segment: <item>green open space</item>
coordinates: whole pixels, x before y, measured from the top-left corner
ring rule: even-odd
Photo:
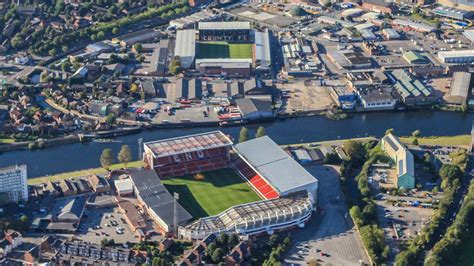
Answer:
[[[179,203],[195,218],[197,218],[215,215],[234,205],[252,202],[261,200],[259,196],[249,187],[249,185],[230,168],[200,173],[204,177],[200,180],[194,175],[188,175],[166,179],[162,179],[162,182],[171,193],[175,192],[179,193]]]
[[[457,135],[455,136],[439,136],[425,137],[421,137],[417,138],[419,145],[428,145],[451,146],[469,146],[471,143],[471,135]],[[400,140],[405,143],[410,144],[413,142],[414,138],[412,137],[400,137]]]
[[[215,42],[198,42],[197,45],[197,57],[202,59],[203,58],[210,58],[208,59],[217,58],[230,58],[234,59],[245,58],[252,58],[252,44],[244,43],[245,44],[239,43]]]
[[[42,183],[46,183],[50,181],[58,181],[62,179],[66,179],[73,178],[82,177],[94,174],[100,175],[109,173],[106,169],[99,167],[101,168],[94,168],[75,171],[40,177],[36,177],[34,178],[28,179],[28,185],[37,185]],[[123,168],[128,167],[140,167],[144,165],[142,161],[134,161],[127,164],[126,165],[122,163],[110,165],[109,168],[110,170],[114,170]]]

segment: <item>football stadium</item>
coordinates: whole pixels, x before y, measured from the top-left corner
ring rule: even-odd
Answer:
[[[165,186],[167,195],[179,193],[179,207],[174,207],[180,216],[173,220],[161,218],[159,214],[154,217],[160,225],[166,220],[163,230],[168,233],[173,229],[177,229],[178,237],[186,239],[202,239],[211,233],[237,233],[243,235],[268,233],[293,227],[303,227],[313,212],[317,195],[318,181],[299,164],[267,136],[258,138],[234,145],[231,139],[220,131],[215,131],[199,134],[155,141],[144,143],[144,161],[149,169],[153,169],[157,176],[153,182],[153,186]],[[169,216],[170,211],[158,210]]]
[[[221,21],[219,22],[198,22],[198,30],[194,29],[178,30],[176,35],[175,56],[180,57],[181,67],[189,69],[194,68],[203,74],[210,75],[225,75],[229,77],[245,77],[250,75],[252,68],[258,67],[263,68],[269,68],[271,63],[270,46],[270,38],[267,30],[262,32],[252,29],[249,22],[233,21]]]

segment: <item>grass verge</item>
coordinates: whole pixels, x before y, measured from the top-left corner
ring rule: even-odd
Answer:
[[[76,171],[47,176],[39,177],[28,179],[28,185],[35,185],[52,181],[57,181],[62,179],[66,179],[76,177],[81,177],[93,174],[103,174],[108,171],[101,167],[99,168],[94,168]],[[143,166],[143,162],[139,161],[134,161],[127,164],[127,167],[138,167]],[[121,164],[116,164],[109,166],[110,170],[114,170],[124,168],[126,164],[119,163]]]
[[[439,136],[425,137],[421,137],[417,138],[419,145],[428,145],[451,146],[469,146],[471,143],[471,136],[469,135],[458,135],[454,136]],[[415,138],[411,137],[400,137],[400,140],[405,143],[410,144],[412,143]]]

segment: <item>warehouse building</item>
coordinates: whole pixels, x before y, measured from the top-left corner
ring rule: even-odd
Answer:
[[[389,134],[381,139],[382,144],[382,148],[392,159],[395,162],[397,171],[397,188],[412,189],[415,187],[415,179],[414,158],[412,154],[400,140],[395,135]]]
[[[417,79],[416,79],[409,73],[405,70],[401,69],[397,69],[391,72],[391,74],[395,81],[394,87],[400,96],[403,103],[407,105],[426,105],[433,104],[438,98],[433,94],[432,90],[424,85]]]
[[[269,68],[271,64],[270,42],[270,36],[268,30],[266,28],[264,32],[255,32],[255,55],[257,67],[264,68]]]
[[[401,38],[400,34],[395,30],[391,28],[384,28],[382,31],[382,33],[383,35],[386,40],[397,40]]]
[[[438,57],[442,63],[449,64],[468,64],[474,62],[474,50],[456,50],[454,51],[442,51],[438,53]]]
[[[414,65],[418,65],[429,64],[430,62],[428,58],[423,54],[419,52],[415,51],[408,51],[404,53],[403,54],[403,59],[408,63]]]
[[[446,98],[446,103],[456,105],[461,105],[466,104],[471,86],[472,82],[471,77],[471,73],[465,72],[455,72],[453,76],[452,82],[449,94]]]
[[[191,68],[194,62],[196,50],[196,32],[193,28],[188,30],[183,30],[177,31],[174,55],[180,58],[181,68]]]
[[[270,95],[266,96],[236,99],[235,101],[243,117],[249,120],[258,120],[262,119],[271,118],[274,116],[273,111],[271,106],[272,102],[271,96]]]
[[[440,17],[454,20],[463,21],[466,19],[471,18],[473,13],[470,11],[447,7],[439,6],[430,12],[436,16]]]
[[[392,25],[393,25],[403,30],[403,31],[407,31],[411,30],[419,32],[425,32],[427,33],[432,32],[436,29],[433,27],[423,23],[406,20],[400,19],[395,19],[392,21]]]

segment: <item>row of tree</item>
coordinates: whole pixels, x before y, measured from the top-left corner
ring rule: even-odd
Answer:
[[[343,146],[344,150],[350,159],[343,162],[341,173],[347,176],[362,164],[362,169],[355,179],[359,193],[359,198],[352,202],[355,205],[350,208],[350,214],[356,225],[359,229],[362,241],[371,258],[374,263],[379,264],[387,259],[390,251],[385,239],[383,230],[379,227],[376,211],[376,206],[371,197],[368,179],[369,169],[374,162],[390,162],[390,158],[388,158],[380,148],[380,146],[372,147],[373,143],[362,143],[358,141],[349,140],[345,142]]]
[[[113,164],[117,161],[125,165],[125,168],[128,163],[132,161],[132,155],[130,147],[127,145],[122,145],[122,146],[116,158],[113,154],[112,150],[108,148],[103,150],[103,151],[100,158],[100,162],[102,167],[107,169]]]
[[[248,128],[244,127],[242,127],[239,134],[239,143],[241,143],[249,140],[250,138],[249,132]],[[263,126],[259,126],[256,132],[255,138],[257,138],[265,136],[266,134],[265,128]]]
[[[435,245],[425,260],[425,265],[454,265],[459,263],[459,258],[463,256],[470,256],[462,252],[467,250],[465,247],[466,243],[473,234],[468,232],[473,229],[474,213],[474,181],[471,181],[468,192],[464,199],[463,204],[452,225],[448,229],[443,238],[437,243]]]

